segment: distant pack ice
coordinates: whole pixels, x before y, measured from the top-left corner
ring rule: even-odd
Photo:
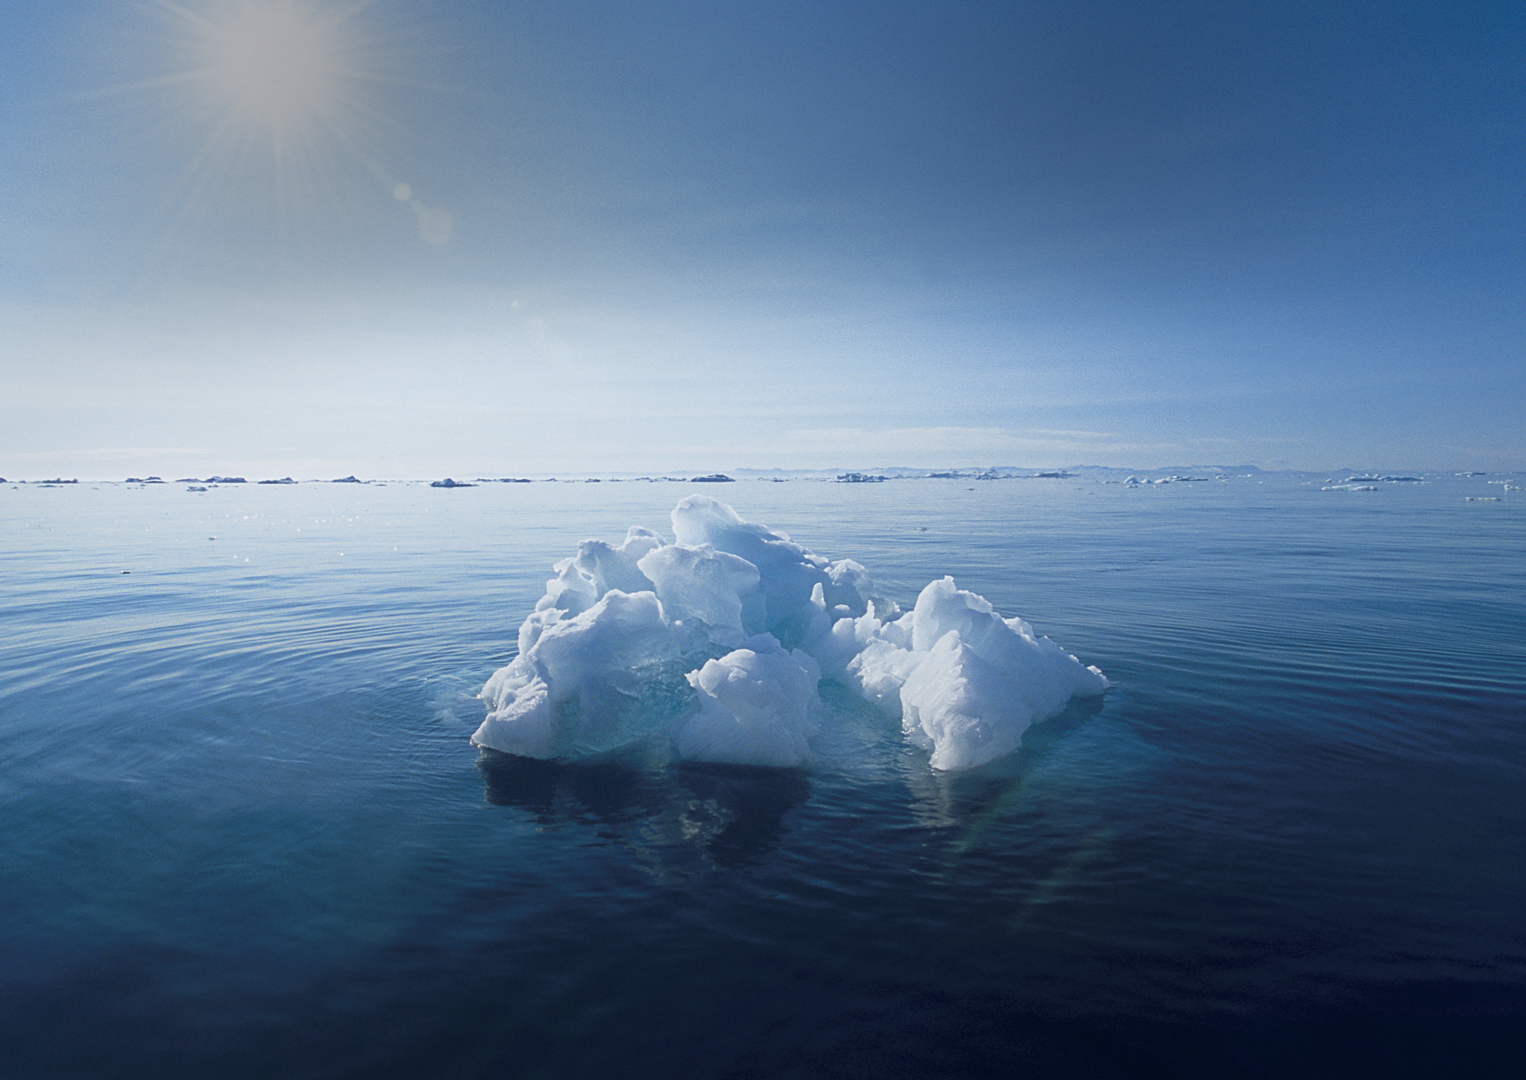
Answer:
[[[557,563],[544,595],[519,629],[519,656],[489,679],[481,693],[490,710],[471,740],[480,746],[533,758],[570,758],[612,750],[643,739],[666,738],[686,760],[790,767],[804,762],[826,712],[816,689],[823,678],[840,681],[899,720],[908,739],[927,750],[935,770],[970,769],[1016,750],[1027,727],[1062,712],[1071,698],[1101,695],[1107,679],[1017,618],[1003,619],[985,599],[944,578],[926,585],[909,613],[877,593],[867,570],[849,558],[831,563],[776,532],[742,520],[730,506],[700,494],[683,499],[671,514],[675,543],[635,526],[620,545],[584,540],[575,555]]]

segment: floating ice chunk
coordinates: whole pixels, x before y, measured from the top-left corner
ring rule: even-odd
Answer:
[[[666,545],[656,533],[632,527],[621,546],[586,540],[574,556],[557,563],[544,595],[519,629],[519,657],[492,677],[481,692],[490,711],[472,740],[483,746],[536,758],[594,753],[660,734],[671,736],[680,756],[705,761],[789,766],[804,760],[820,718],[816,684],[823,676],[841,682],[901,720],[906,737],[929,750],[934,769],[974,767],[1016,749],[1027,726],[1060,713],[1072,697],[1101,695],[1108,681],[1017,618],[1003,619],[985,599],[944,578],[925,587],[908,613],[878,594],[865,567],[849,559],[831,564],[777,532],[743,521],[729,506],[705,495],[682,499],[672,516],[677,542]]]
[[[665,727],[689,702],[691,696],[683,692],[679,648],[653,592],[628,594],[612,589],[588,610],[572,618],[544,618],[530,648],[491,677],[481,693],[491,709],[472,739],[479,745],[528,757],[546,757],[599,752],[619,747]]]
[[[687,674],[687,679],[698,695],[698,708],[680,722],[675,741],[680,755],[689,760],[781,767],[799,765],[809,754],[808,739],[817,731],[820,702],[816,691],[821,672],[815,660],[801,650],[786,651],[771,634],[748,638],[744,646]]]

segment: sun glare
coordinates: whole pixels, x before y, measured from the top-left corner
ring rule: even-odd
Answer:
[[[313,0],[220,0],[195,4],[158,0],[159,7],[173,20],[172,36],[184,59],[185,68],[165,81],[177,83],[189,96],[182,104],[211,123],[207,153],[214,155],[235,145],[246,151],[262,141],[276,160],[312,167],[320,163],[294,159],[317,154],[326,143],[354,144],[368,107],[368,92],[383,80],[376,53],[355,21],[371,0],[339,5]]]
[[[173,113],[187,121],[199,142],[178,186],[188,208],[211,214],[227,208],[229,199],[275,201],[284,222],[328,217],[346,201],[336,195],[347,183],[379,181],[388,194],[407,189],[378,164],[381,134],[400,134],[384,115],[382,91],[401,82],[396,45],[374,35],[363,15],[375,0],[153,0],[168,22],[164,43],[175,54],[168,71],[142,85],[173,95]],[[425,209],[410,192],[397,196],[419,215],[419,235],[433,243],[449,231],[424,228]]]
[[[278,155],[285,134],[312,123],[331,124],[351,74],[345,67],[345,44],[339,26],[317,17],[315,12],[289,0],[285,3],[244,5],[232,10],[224,23],[209,25],[200,50],[211,89],[221,98],[231,118],[268,134]]]

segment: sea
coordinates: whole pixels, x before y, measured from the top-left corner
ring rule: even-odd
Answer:
[[[1526,497],[1521,476],[1429,474],[1363,483],[1305,474],[1232,472],[1155,484],[1094,475],[976,480],[476,483],[4,484],[0,496],[0,1073],[20,1078],[322,1078],[1453,1077],[1526,1075]],[[1029,730],[1019,752],[969,772],[937,773],[892,716],[825,682],[826,717],[806,766],[788,769],[682,763],[658,741],[572,762],[521,759],[471,745],[484,681],[515,654],[518,626],[581,539],[621,540],[631,524],[671,534],[671,508],[701,491],[829,559],[854,558],[903,606],[945,574],[1105,673],[1112,688]]]

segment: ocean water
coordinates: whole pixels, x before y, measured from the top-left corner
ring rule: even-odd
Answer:
[[[1135,488],[1089,480],[903,480],[877,484],[743,482],[704,489],[825,557],[857,559],[902,604],[945,573],[1109,675],[1111,691],[1029,731],[1021,752],[969,773],[935,773],[890,719],[828,684],[829,720],[806,767],[785,770],[680,764],[652,745],[572,764],[524,760],[471,747],[484,679],[513,655],[518,625],[542,592],[552,564],[589,536],[618,541],[632,523],[670,533],[667,512],[696,486],[677,483],[221,486],[89,484],[0,488],[0,1071],[19,1077],[979,1077],[1052,1069],[1055,1076],[1516,1076],[1526,1069],[1526,501],[1487,477],[1438,476],[1361,491],[1324,491],[1317,477],[1266,475]]]

